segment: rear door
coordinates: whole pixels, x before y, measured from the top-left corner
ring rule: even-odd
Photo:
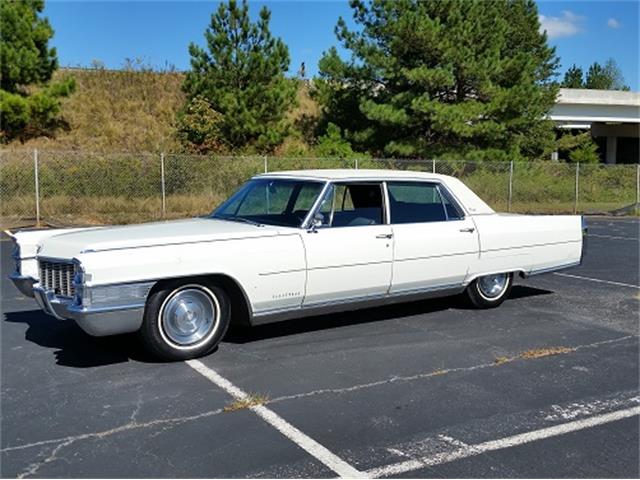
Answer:
[[[397,293],[453,287],[463,283],[471,265],[477,259],[479,251],[478,235],[473,222],[469,217],[465,217],[464,212],[442,185],[434,182],[388,182],[387,187],[389,200],[390,220],[394,238],[394,257],[391,293]]]

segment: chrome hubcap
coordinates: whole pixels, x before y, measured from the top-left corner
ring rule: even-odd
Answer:
[[[161,316],[162,328],[170,341],[182,346],[194,344],[209,334],[217,323],[217,310],[209,294],[199,288],[186,288],[173,294],[165,303]]]
[[[504,273],[500,274],[489,275],[479,278],[478,282],[478,286],[481,294],[488,298],[495,298],[501,295],[507,286],[508,278],[507,274]]]

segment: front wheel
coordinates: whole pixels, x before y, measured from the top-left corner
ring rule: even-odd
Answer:
[[[496,307],[503,303],[508,296],[513,284],[513,273],[500,273],[478,277],[468,285],[465,291],[466,296],[473,306],[484,309]]]
[[[228,296],[224,290],[217,286],[204,281],[176,281],[168,283],[151,294],[148,298],[142,326],[139,333],[146,348],[156,357],[163,360],[184,360],[205,355],[214,350],[226,332],[230,319],[230,306]]]

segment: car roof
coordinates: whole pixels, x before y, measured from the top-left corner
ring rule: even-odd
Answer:
[[[448,176],[424,172],[408,170],[368,169],[318,169],[314,170],[298,170],[271,172],[263,174],[257,175],[256,178],[272,177],[291,177],[304,179],[329,180],[362,180],[366,179],[371,180],[400,179],[437,179],[452,178]]]

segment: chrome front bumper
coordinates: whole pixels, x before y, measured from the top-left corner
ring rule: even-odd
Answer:
[[[9,275],[9,278],[14,284],[19,291],[26,296],[34,298],[34,294],[33,287],[37,280],[29,276],[24,276],[16,272],[14,272]]]
[[[36,301],[43,311],[59,320],[73,319],[87,334],[94,336],[104,336],[138,331],[142,323],[145,305],[108,308],[86,308],[74,304],[72,299],[57,297],[52,290],[46,290],[36,283],[32,289]]]

